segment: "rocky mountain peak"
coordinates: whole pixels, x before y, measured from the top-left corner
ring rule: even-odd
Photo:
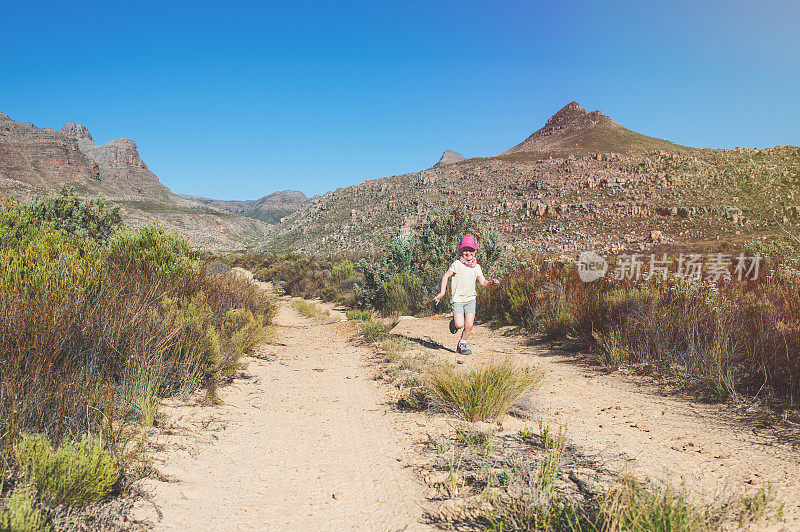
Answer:
[[[589,153],[623,153],[656,149],[675,151],[686,148],[668,141],[639,134],[624,127],[598,110],[588,112],[581,106],[577,102],[573,101],[563,107],[548,119],[544,126],[532,134],[525,141],[500,154],[504,156],[525,153],[533,154],[562,153],[582,154]]]
[[[444,151],[444,152],[438,162],[434,166],[434,167],[453,163],[465,160],[465,158],[459,153],[449,149]]]
[[[141,159],[135,142],[127,138],[121,138],[110,141],[102,146],[103,150],[107,152],[107,163],[113,166],[130,166],[142,169],[147,171],[147,166]]]
[[[61,128],[61,133],[69,137],[76,139],[86,139],[93,142],[93,138],[90,132],[86,126],[72,122],[68,122]]]
[[[543,135],[557,130],[581,128],[591,124],[596,123],[599,118],[603,116],[600,111],[587,112],[581,105],[574,101],[563,107],[548,119],[544,126],[533,135]]]

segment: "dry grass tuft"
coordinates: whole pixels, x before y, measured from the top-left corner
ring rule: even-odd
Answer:
[[[292,303],[292,307],[298,312],[305,317],[315,319],[319,319],[327,317],[331,314],[329,311],[321,308],[313,302],[302,300],[294,300]]]
[[[508,359],[500,362],[492,362],[482,367],[465,372],[457,370],[451,366],[441,365],[430,368],[426,380],[426,385],[435,401],[441,408],[468,421],[487,421],[496,419],[504,414],[519,396],[540,386],[543,380],[544,374],[540,369],[517,365]]]

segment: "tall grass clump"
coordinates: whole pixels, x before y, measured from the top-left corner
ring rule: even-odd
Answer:
[[[554,430],[543,420],[539,419],[539,439],[541,443],[541,457],[528,456],[514,462],[509,481],[511,496],[494,498],[490,511],[485,512],[484,516],[491,525],[491,530],[568,530],[572,531],[591,530],[602,530],[592,521],[596,514],[596,505],[584,500],[577,501],[569,498],[560,490],[555,488],[565,450],[565,428],[561,426]]]
[[[690,503],[684,492],[676,490],[668,484],[658,488],[649,488],[630,476],[622,476],[605,495],[601,502],[597,522],[602,525],[602,530],[610,532],[649,532],[655,530],[697,532],[716,530],[715,524],[719,516],[714,516],[709,512]]]
[[[7,205],[0,209],[0,368],[0,453],[10,456],[17,442],[48,441],[57,448],[52,456],[81,452],[87,437],[101,437],[104,447],[117,459],[125,456],[120,430],[133,420],[152,425],[160,398],[206,386],[211,392],[218,381],[232,374],[241,355],[257,343],[275,309],[270,299],[245,280],[229,274],[211,274],[186,241],[154,224],[136,230],[118,226],[116,214],[100,200],[84,202],[65,191],[56,197],[22,205]],[[35,470],[34,461],[17,462],[18,476]],[[50,487],[39,486],[48,502],[63,501]],[[30,476],[39,482],[44,468]]]
[[[355,321],[370,321],[373,316],[373,310],[355,309],[350,310],[346,311],[346,316],[348,320]]]
[[[467,421],[490,421],[502,416],[507,410],[521,395],[534,389],[542,383],[544,375],[541,370],[515,364],[508,359],[498,362],[493,361],[481,367],[467,371],[460,371],[449,365],[435,366],[429,369],[426,381],[426,385],[432,397],[442,409]]]
[[[319,318],[329,316],[330,312],[328,310],[320,308],[320,307],[312,302],[303,300],[296,300],[292,302],[292,307],[299,313],[305,317],[310,318]]]
[[[7,498],[2,508],[0,508],[0,531],[5,532],[48,532],[53,529],[48,523],[47,518],[44,513],[38,506],[33,495],[30,490],[23,487],[15,489]]]

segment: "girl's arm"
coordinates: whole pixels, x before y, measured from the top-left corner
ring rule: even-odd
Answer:
[[[486,279],[483,275],[478,275],[477,279],[483,287],[485,287],[491,285],[491,284],[498,285],[501,283],[498,279],[491,279],[490,281]]]
[[[445,296],[447,285],[448,280],[454,273],[452,270],[448,269],[444,274],[441,281],[440,292],[433,299],[437,305],[441,299]]]

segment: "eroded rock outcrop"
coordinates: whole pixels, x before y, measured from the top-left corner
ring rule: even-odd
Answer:
[[[437,163],[433,167],[455,163],[466,159],[459,153],[449,149],[444,151],[444,152]]]

